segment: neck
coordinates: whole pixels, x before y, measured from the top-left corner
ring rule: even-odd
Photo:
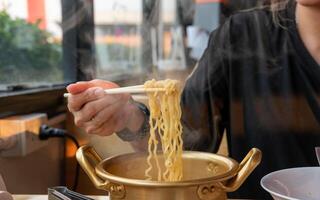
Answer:
[[[297,6],[296,13],[296,17],[298,29],[300,35],[306,47],[311,54],[318,63],[319,65],[320,63],[320,11],[320,7],[305,6],[298,3]]]

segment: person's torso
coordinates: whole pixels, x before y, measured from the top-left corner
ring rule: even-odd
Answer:
[[[262,15],[268,15],[262,17],[272,21],[271,14],[249,14],[245,17],[254,17],[249,20],[248,28],[242,28],[237,36],[230,39],[235,39],[230,61],[228,82],[229,94],[229,143],[232,157],[240,161],[252,147],[258,147],[263,153],[263,158],[261,164],[253,173],[238,192],[242,196],[246,194],[251,197],[261,197],[261,192],[259,186],[259,180],[269,172],[286,168],[317,165],[314,149],[315,146],[320,146],[320,67],[309,54],[300,39],[294,22],[288,22],[286,29],[266,23],[262,20],[253,18]],[[257,191],[251,191],[256,185]]]

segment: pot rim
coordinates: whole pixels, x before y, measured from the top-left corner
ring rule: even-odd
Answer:
[[[133,153],[123,154],[115,156],[105,159],[98,164],[95,169],[97,175],[105,180],[115,183],[127,185],[137,186],[152,187],[182,187],[189,186],[202,185],[211,183],[216,182],[220,182],[229,179],[237,174],[239,169],[239,163],[233,159],[225,156],[216,154],[203,152],[193,151],[184,151],[182,156],[193,157],[202,157],[207,159],[211,157],[212,159],[219,160],[227,165],[229,169],[219,175],[206,178],[190,180],[185,181],[169,182],[162,182],[146,180],[126,178],[114,175],[106,171],[103,167],[105,163],[113,159],[121,157],[125,157],[135,155],[146,155],[146,153],[136,153],[138,152]]]

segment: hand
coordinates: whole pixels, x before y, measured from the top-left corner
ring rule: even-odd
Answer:
[[[80,127],[85,129],[86,133],[101,135],[110,135],[127,127],[130,129],[134,129],[137,127],[131,126],[134,124],[132,117],[133,114],[139,112],[137,108],[129,102],[130,96],[129,94],[122,94],[112,95],[104,93],[104,89],[108,89],[118,87],[115,83],[101,80],[93,80],[88,82],[79,82],[68,86],[67,89],[71,94],[68,99],[68,109],[73,113],[75,124]]]

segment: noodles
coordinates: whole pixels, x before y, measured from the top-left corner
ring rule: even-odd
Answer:
[[[148,93],[150,112],[150,117],[149,121],[150,125],[150,136],[148,144],[148,150],[149,154],[147,160],[149,168],[144,172],[149,181],[152,179],[151,172],[153,170],[157,170],[157,181],[178,181],[182,179],[182,161],[183,143],[181,133],[182,135],[182,128],[180,120],[181,116],[180,99],[181,89],[178,81],[172,80],[156,81],[152,80],[146,82],[144,85],[145,88],[165,88],[165,92],[158,92]],[[162,171],[158,155],[159,138],[160,139],[164,161],[164,168]],[[152,160],[154,160],[156,166],[153,167]]]

